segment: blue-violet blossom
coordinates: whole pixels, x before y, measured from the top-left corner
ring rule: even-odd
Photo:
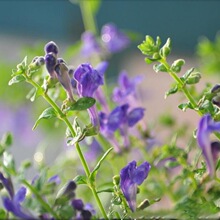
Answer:
[[[205,158],[207,164],[208,172],[211,177],[213,177],[215,173],[215,152],[216,150],[212,145],[209,137],[212,132],[220,132],[220,122],[215,122],[212,118],[210,114],[205,114],[201,119],[198,126],[197,135],[197,141],[202,150],[203,155]],[[213,154],[214,152],[214,156]]]
[[[124,70],[125,71],[121,71],[118,78],[118,87],[116,87],[113,91],[113,97],[112,95],[113,101],[114,101],[118,103],[122,103],[123,102],[128,100],[126,98],[130,95],[134,96],[135,100],[136,98],[136,88],[137,84],[141,82],[142,78],[142,76],[138,76],[131,78],[130,79],[126,71]],[[131,104],[130,101],[129,103]]]
[[[18,191],[14,196],[13,198],[5,197],[3,197],[3,204],[7,211],[11,212],[12,213],[17,217],[21,218],[22,219],[34,219],[34,218],[31,214],[26,211],[28,210],[24,210],[21,204],[25,199],[26,193],[26,189],[25,187],[21,187]]]
[[[99,86],[104,84],[103,75],[101,74],[89,64],[87,63],[83,64],[81,64],[74,72],[74,79],[76,80],[77,84],[77,90],[80,97],[92,97],[94,96],[94,92],[98,89]],[[93,125],[93,126],[98,128],[99,130],[99,120],[95,106],[93,106],[87,110],[90,116],[91,122]]]
[[[120,175],[120,187],[127,201],[129,206],[133,213],[136,209],[136,200],[137,190],[137,186],[142,184],[143,182],[147,177],[151,167],[151,165],[147,162],[142,163],[141,165],[137,167],[136,162],[137,161],[132,161],[125,167],[121,170]]]

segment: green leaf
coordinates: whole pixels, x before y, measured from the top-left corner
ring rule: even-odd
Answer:
[[[1,208],[0,211],[0,219],[7,219],[8,218],[7,213],[4,209]]]
[[[14,158],[13,158],[12,154],[9,153],[5,151],[3,154],[3,163],[6,168],[7,168],[7,172],[8,172],[13,175],[16,173],[15,164]]]
[[[165,93],[165,100],[169,95],[174,94],[178,91],[178,87],[176,84],[174,87],[169,90]]]
[[[79,99],[67,109],[70,111],[80,111],[85,110],[91,107],[95,104],[96,100],[94,98],[90,97],[83,97]]]
[[[98,190],[97,189],[97,193],[108,192],[114,192],[114,189],[111,187],[109,188]]]
[[[194,69],[195,68],[190,68],[192,69],[187,70],[183,76],[181,77],[184,81],[193,73]]]
[[[73,123],[73,128],[75,132],[75,137],[72,138],[67,144],[67,146],[71,146],[75,144],[77,142],[82,141],[80,140],[84,139],[85,135],[85,127],[83,128],[80,126],[78,120],[77,122],[77,117],[75,117]]]
[[[175,73],[179,73],[180,72],[182,67],[185,63],[186,62],[182,59],[177,59],[179,60],[175,60],[171,66],[171,70],[175,72]]]
[[[13,141],[13,138],[11,133],[5,133],[2,138],[1,141],[1,145],[8,147],[12,145]]]
[[[162,48],[161,48],[159,52],[161,54],[159,55],[165,58],[170,54],[171,50],[171,40],[169,37],[166,42]]]
[[[72,180],[78,185],[83,184],[87,184],[87,177],[83,175],[78,175]]]
[[[17,65],[17,69],[16,70],[12,70],[13,74],[11,75],[14,76],[19,75],[25,72],[27,68],[27,55],[23,60],[22,62]]]
[[[34,93],[30,99],[32,103],[33,102],[34,102],[36,98],[43,94],[44,90],[43,92],[43,88],[39,87],[41,88],[36,89]]]
[[[186,109],[191,108],[189,109],[193,109],[192,105],[189,103],[183,103],[181,104],[177,107],[184,111],[186,111]]]
[[[110,147],[100,159],[93,170],[90,175],[90,178],[93,182],[95,179],[95,175],[96,177],[97,172],[100,167],[102,163],[108,155],[113,149],[113,146],[111,149]]]
[[[158,73],[159,72],[167,72],[167,68],[162,64],[155,64],[153,67],[154,71]]]
[[[48,107],[50,108],[45,109],[41,114],[35,123],[35,124],[32,129],[34,130],[38,125],[41,120],[44,119],[49,119],[57,117],[57,115],[55,111],[52,107]]]
[[[18,75],[14,76],[9,82],[8,84],[10,87],[10,85],[24,81],[25,81],[25,77],[22,75]]]

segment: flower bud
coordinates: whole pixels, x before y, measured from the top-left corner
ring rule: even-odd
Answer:
[[[54,53],[50,52],[51,53],[46,54],[45,58],[45,62],[47,70],[52,78],[56,78],[56,73],[54,72],[56,64],[57,64],[57,59]]]
[[[38,69],[45,64],[45,60],[44,57],[40,56],[41,57],[36,56],[38,57],[33,58],[32,62],[30,63],[29,68],[31,70],[37,70]]]
[[[51,41],[47,43],[44,48],[45,53],[47,54],[52,52],[53,53],[56,55],[58,54],[58,46],[54,43],[56,42]]]
[[[213,96],[212,102],[213,104],[219,107],[220,107],[220,96],[215,96],[214,98]]]
[[[220,91],[220,84],[216,84],[211,90],[211,93],[219,93]]]
[[[115,175],[113,178],[113,184],[115,185],[119,185],[120,181],[120,176],[119,175]]]

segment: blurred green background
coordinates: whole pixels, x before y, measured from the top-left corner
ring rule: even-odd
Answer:
[[[36,146],[46,149],[49,144],[52,150],[49,154],[58,154],[57,146],[61,146],[65,145],[63,140],[65,129],[61,134],[59,129],[54,125],[54,121],[42,123],[36,131],[32,132],[31,129],[35,121],[47,104],[40,99],[33,103],[24,98],[30,89],[25,83],[9,87],[8,83],[11,74],[11,70],[27,55],[31,58],[35,55],[43,54],[43,45],[47,42],[51,40],[55,41],[63,51],[69,46],[71,46],[79,40],[84,30],[80,9],[78,5],[72,3],[68,0],[2,0],[0,3],[0,69],[1,73],[0,88],[0,117],[1,121],[0,130],[0,135],[6,131],[11,131],[16,134],[15,139],[17,146],[26,146],[26,150],[23,154],[19,154],[21,159],[29,155],[34,151]],[[145,35],[148,34],[154,37],[159,36],[164,42],[168,36],[172,39],[173,45],[173,54],[178,53],[187,54],[193,56],[200,37],[205,35],[209,40],[214,40],[219,28],[220,15],[219,11],[220,7],[220,1],[212,1],[208,0],[198,1],[167,0],[161,1],[156,0],[152,1],[136,0],[103,0],[97,13],[96,17],[99,31],[104,24],[111,22],[115,23],[120,29],[127,31],[133,31],[140,34],[140,38],[134,43],[129,51],[129,54],[133,53],[140,54],[136,46],[143,40]],[[114,76],[118,73],[116,68],[121,61],[126,59],[128,55],[128,50],[120,54],[116,54],[112,61],[110,68],[113,68]],[[50,132],[45,133],[49,127]],[[86,1],[97,1],[95,0],[83,0]],[[31,144],[34,148],[29,148]],[[20,115],[16,114],[21,111]]]

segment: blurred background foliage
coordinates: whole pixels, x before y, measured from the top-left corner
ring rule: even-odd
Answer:
[[[35,55],[44,55],[43,47],[48,41],[53,40],[59,45],[61,51],[60,54],[74,65],[78,65],[79,60],[75,59],[74,55],[79,49],[79,41],[84,30],[83,19],[81,16],[80,9],[75,0],[56,0],[26,1],[24,0],[18,1],[9,0],[0,2],[0,68],[1,72],[0,89],[0,97],[1,119],[2,123],[0,132],[21,130],[21,133],[25,131],[19,121],[27,121],[27,129],[30,133],[25,133],[26,139],[29,135],[32,141],[24,144],[24,136],[14,137],[19,146],[19,140],[22,145],[32,145],[34,152],[36,146],[42,149],[46,148],[45,145],[50,145],[52,149],[53,154],[58,154],[59,150],[55,150],[58,145],[63,146],[63,138],[65,131],[61,134],[57,128],[62,125],[53,120],[42,122],[38,129],[34,133],[35,136],[41,136],[41,140],[40,144],[37,138],[30,135],[34,122],[47,104],[41,100],[37,100],[32,104],[29,100],[25,98],[31,88],[27,84],[8,86],[8,82],[10,78],[11,72],[22,59],[27,55],[29,63]],[[220,67],[219,63],[220,55],[220,36],[216,35],[219,29],[220,12],[219,14],[220,2],[207,0],[199,1],[184,1],[180,0],[172,1],[145,1],[137,0],[129,1],[119,0],[115,1],[105,0],[101,1],[93,0],[93,5],[95,5],[97,26],[99,31],[103,25],[110,22],[114,23],[134,40],[130,48],[114,56],[111,60],[107,78],[114,78],[121,69],[121,60],[125,63],[128,56],[135,56],[139,54],[137,46],[142,40],[145,34],[149,34],[154,37],[159,36],[163,39],[171,37],[173,44],[173,53],[184,54],[189,57],[198,58],[203,65],[201,67],[205,73],[218,73]],[[24,106],[26,106],[25,113],[20,118],[15,115]],[[42,137],[49,128],[50,130],[46,136]],[[10,117],[10,123],[5,119]],[[210,60],[206,66],[206,59]]]

